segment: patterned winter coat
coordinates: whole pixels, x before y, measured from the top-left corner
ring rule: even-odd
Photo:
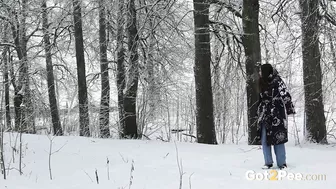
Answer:
[[[266,130],[267,142],[268,145],[275,145],[284,143],[288,142],[288,122],[287,115],[294,114],[295,112],[291,96],[288,91],[285,84],[278,74],[275,74],[272,81],[269,86],[267,90],[261,93],[260,94],[259,104],[258,109],[258,116],[257,133],[258,131],[257,139],[257,143],[261,144],[261,126],[266,126]]]

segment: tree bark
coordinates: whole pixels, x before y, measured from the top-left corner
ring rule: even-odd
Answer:
[[[109,73],[107,57],[107,51],[106,30],[106,12],[104,0],[99,0],[99,31],[100,53],[100,58],[101,80],[101,92],[100,113],[100,137],[103,138],[107,138],[110,136],[109,121],[109,113],[110,107],[109,103],[110,99],[110,94]]]
[[[213,114],[213,99],[211,79],[211,70],[210,66],[211,60],[210,41],[209,16],[209,11],[210,5],[208,1],[204,0],[194,0],[194,15],[195,37],[195,61],[194,72],[196,92],[196,116],[197,138],[197,143],[213,144],[217,144]]]
[[[130,55],[130,59],[129,78],[128,82],[126,86],[126,91],[124,95],[124,99],[125,127],[123,135],[123,138],[132,138],[134,139],[139,138],[138,131],[136,112],[136,103],[138,87],[139,73],[138,68],[139,70],[138,60],[139,62],[138,48],[139,38],[137,28],[137,22],[135,4],[134,0],[130,0],[127,7],[128,13],[127,31],[128,33],[128,48]]]
[[[47,80],[48,90],[49,104],[52,121],[53,131],[54,135],[58,136],[62,136],[63,135],[63,131],[61,125],[59,114],[56,97],[53,68],[51,50],[51,46],[49,33],[48,29],[49,27],[46,0],[44,0],[42,4],[42,17],[43,21],[42,26],[43,24],[43,36],[45,51],[46,60]]]
[[[124,29],[123,27],[125,22],[124,21],[124,0],[119,0],[118,3],[117,34],[117,80],[118,100],[119,121],[120,128],[119,129],[119,138],[123,138],[126,132],[125,128],[124,101],[124,99],[125,79],[125,70],[124,66],[125,54],[125,49],[123,44],[124,34]]]
[[[90,131],[89,124],[88,101],[87,89],[86,78],[85,64],[84,51],[83,37],[82,26],[82,22],[81,7],[80,2],[82,1],[77,0],[73,0],[73,14],[74,18],[75,36],[76,56],[77,66],[78,88],[79,110],[79,118],[80,136],[87,136],[87,137],[91,136]]]
[[[328,35],[330,46],[330,48],[332,56],[332,65],[334,66],[335,72],[336,70],[336,54],[335,50],[334,43],[331,32],[329,32]]]
[[[305,102],[306,124],[307,134],[306,139],[313,142],[320,143],[327,143],[326,132],[326,119],[324,113],[323,95],[322,86],[322,73],[321,69],[320,60],[321,56],[319,46],[319,1],[315,0],[300,0],[301,13],[302,45],[303,71],[304,92],[305,96]]]
[[[14,89],[14,98],[15,120],[15,124],[14,131],[21,131],[27,133],[35,133],[34,116],[34,104],[32,103],[30,91],[28,70],[27,45],[28,40],[26,34],[26,24],[28,4],[28,0],[22,0],[19,11],[18,13],[14,8],[8,8],[8,13],[11,17],[11,28],[15,46],[15,50],[20,61],[19,68],[19,76],[17,81],[15,81],[15,78],[12,78],[12,82]],[[11,75],[14,76],[14,74]]]
[[[4,150],[4,130],[5,128],[1,126],[0,127],[0,166],[1,174],[3,174],[4,181],[5,179],[6,181],[6,169],[5,165]]]
[[[259,67],[258,65],[261,61],[260,38],[259,31],[259,4],[258,0],[243,0],[243,10],[242,17],[244,35],[242,40],[244,48],[246,60],[246,79],[247,101],[248,131],[248,145],[259,145],[259,143],[256,139],[257,135],[257,112],[259,96],[258,83],[258,73]]]
[[[6,46],[3,51],[2,55],[4,66],[3,72],[4,76],[5,97],[5,109],[6,125],[8,127],[4,129],[11,129],[11,119],[10,110],[10,106],[9,85],[10,87],[9,78],[9,74],[8,63],[9,58],[8,56],[9,48],[10,47]],[[5,44],[8,40],[7,31],[8,24],[5,24],[4,29],[4,40]]]
[[[156,40],[155,37],[155,15],[153,15],[153,12],[156,12],[155,7],[151,7],[147,6],[146,0],[144,0],[145,12],[148,17],[149,32],[148,41],[147,43],[149,44],[146,50],[146,60],[145,60],[147,75],[146,80],[148,85],[147,88],[147,93],[148,107],[149,105],[148,112],[148,122],[146,123],[152,123],[155,119],[156,106],[158,102],[158,96],[159,96],[157,87],[156,86],[154,67],[155,67],[154,62],[155,52],[155,48],[154,50]],[[154,2],[149,1],[150,4]]]
[[[26,35],[27,31],[27,25],[26,20],[28,16],[28,0],[22,0],[22,9],[20,25],[20,31],[21,39],[20,43],[23,57],[22,57],[21,61],[19,79],[20,90],[19,94],[23,94],[22,105],[21,110],[23,114],[21,114],[21,130],[25,133],[35,133],[35,112],[34,105],[32,101],[32,97],[30,89],[29,67],[28,64],[28,56],[27,47],[28,39]]]

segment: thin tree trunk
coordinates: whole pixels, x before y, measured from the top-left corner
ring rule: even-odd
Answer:
[[[214,121],[213,108],[213,98],[211,80],[211,70],[210,65],[211,59],[209,25],[209,9],[210,5],[208,1],[202,0],[194,0],[194,14],[195,36],[195,65],[194,70],[196,93],[196,116],[197,138],[197,143],[217,144]]]
[[[127,138],[139,138],[137,125],[136,108],[136,103],[138,87],[139,73],[138,68],[139,70],[138,60],[139,62],[138,48],[139,38],[137,29],[137,25],[136,12],[134,0],[130,0],[128,3],[128,21],[127,25],[128,37],[128,46],[130,54],[130,61],[129,59],[130,64],[129,79],[126,87],[126,91],[124,95],[125,126],[125,130],[124,137]]]
[[[154,60],[155,52],[154,54],[155,40],[155,35],[154,37],[155,31],[154,32],[155,28],[154,29],[155,21],[155,16],[150,14],[152,14],[153,13],[149,11],[151,11],[155,12],[155,7],[151,7],[147,6],[146,1],[147,0],[144,0],[145,11],[146,15],[149,15],[148,18],[149,29],[148,46],[146,54],[147,54],[147,58],[145,63],[146,65],[147,75],[148,73],[147,78],[146,80],[148,84],[147,92],[148,106],[149,104],[148,115],[148,119],[147,119],[149,123],[153,123],[155,119],[156,106],[158,101],[157,100],[159,94],[157,94],[156,84],[154,74]],[[151,3],[153,2],[148,2]]]
[[[11,129],[11,122],[10,107],[9,85],[10,86],[9,80],[9,76],[8,61],[9,57],[8,56],[9,48],[6,46],[4,49],[2,54],[4,66],[3,72],[4,76],[5,97],[5,110],[6,124],[7,128],[4,129]],[[7,23],[4,27],[4,42],[6,43],[8,39],[7,38],[7,28],[6,30],[8,24]]]
[[[4,135],[5,125],[1,124],[0,127],[0,170],[2,175],[3,173],[3,177],[5,181],[6,179],[6,170],[4,160],[5,162],[4,155]],[[2,106],[3,108],[2,104],[2,100],[0,104],[1,106],[0,110],[3,111]],[[3,93],[1,93],[1,99],[3,99]],[[6,51],[6,47],[4,51],[5,53]],[[5,37],[7,37],[6,35],[5,33]],[[5,59],[4,61],[6,61]],[[6,34],[6,31],[5,32]]]
[[[243,27],[244,33],[243,40],[243,44],[245,52],[246,62],[246,76],[247,80],[246,83],[247,97],[247,101],[248,131],[248,145],[259,145],[260,143],[256,138],[258,134],[257,131],[257,112],[259,96],[258,83],[258,63],[261,63],[260,37],[259,32],[259,0],[243,0]]]
[[[305,110],[306,116],[307,140],[314,142],[321,143],[327,143],[326,133],[326,119],[324,113],[323,95],[322,86],[322,74],[320,62],[320,58],[321,56],[319,46],[319,1],[315,0],[300,0],[300,6],[302,11],[301,15],[302,43],[303,73],[303,77],[305,97]]]
[[[84,51],[83,37],[82,26],[82,22],[81,7],[80,2],[82,1],[77,0],[73,0],[73,12],[74,20],[75,34],[76,56],[77,65],[78,87],[79,110],[79,120],[80,132],[80,136],[91,136],[90,131],[89,124],[88,101],[87,89],[86,78],[85,64]]]
[[[4,180],[6,180],[6,173],[4,154],[4,129],[6,129],[2,126],[0,126],[0,166],[1,172],[3,175]]]
[[[46,58],[47,81],[48,88],[49,104],[52,121],[54,135],[58,136],[62,136],[63,135],[63,131],[61,125],[58,109],[56,97],[53,68],[51,51],[51,47],[49,34],[48,27],[49,23],[48,22],[48,16],[47,9],[46,0],[44,0],[42,4],[42,14],[43,24],[44,42]]]
[[[220,142],[224,141],[224,137],[225,135],[223,134],[224,128],[225,123],[223,121],[223,130],[221,127],[222,122],[221,117],[222,119],[222,114],[226,114],[223,106],[222,99],[221,99],[223,95],[221,92],[221,88],[220,84],[221,80],[221,75],[220,70],[221,72],[220,62],[221,58],[220,57],[221,52],[223,49],[224,51],[224,45],[222,50],[220,49],[220,43],[217,42],[214,47],[215,54],[213,66],[213,81],[214,101],[214,112],[215,124],[215,128],[220,132],[222,132],[218,139]]]
[[[100,53],[100,57],[101,79],[101,92],[100,113],[100,137],[103,138],[107,138],[110,136],[109,121],[109,111],[110,91],[108,62],[107,59],[107,51],[106,30],[106,16],[105,1],[103,0],[99,0],[99,31]]]
[[[334,67],[334,68],[336,72],[336,54],[334,45],[333,40],[331,33],[328,34],[330,44],[330,48],[332,56],[332,63]]]
[[[117,80],[118,100],[119,121],[120,130],[119,135],[120,138],[123,138],[125,133],[126,133],[125,126],[124,103],[124,99],[125,79],[125,70],[124,66],[125,54],[125,50],[123,45],[124,33],[124,27],[123,29],[124,23],[125,25],[123,10],[124,12],[124,0],[119,0],[118,3],[118,8],[117,29]]]

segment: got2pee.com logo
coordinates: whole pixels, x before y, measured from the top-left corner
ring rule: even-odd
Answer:
[[[271,170],[266,170],[263,172],[258,172],[251,170],[247,171],[245,175],[246,179],[251,181],[254,180],[261,181],[265,180],[276,181],[280,181],[285,179],[295,181],[325,181],[327,178],[325,174],[311,174],[295,173],[289,172],[285,170],[281,170],[269,169]]]

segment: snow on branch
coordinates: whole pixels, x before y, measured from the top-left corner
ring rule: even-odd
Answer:
[[[222,5],[223,6],[230,11],[236,16],[240,18],[242,18],[242,14],[237,10],[233,7],[235,7],[237,6],[231,3],[224,2],[220,0],[210,0],[211,3],[214,4]]]
[[[330,23],[335,26],[336,26],[336,21],[334,17],[329,14],[327,7],[327,5],[321,1],[320,4],[320,5],[322,8],[324,14],[322,14],[325,19]],[[336,0],[332,0],[330,1],[335,1],[336,3]]]
[[[16,46],[12,43],[0,43],[0,46],[10,46],[15,48]]]
[[[331,16],[329,15],[331,14],[326,13],[324,16],[328,22],[335,26],[336,26],[336,20]],[[336,3],[336,0],[332,0],[335,1]]]
[[[9,17],[8,17],[1,15],[0,14],[0,19],[6,21],[11,24],[13,24]]]

